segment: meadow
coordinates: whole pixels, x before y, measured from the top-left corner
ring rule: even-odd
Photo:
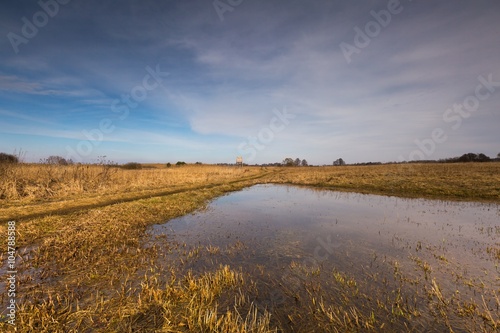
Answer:
[[[156,247],[143,247],[146,227],[205,208],[210,200],[252,185],[270,183],[309,186],[335,190],[409,197],[418,197],[458,201],[474,201],[500,204],[500,163],[458,163],[454,164],[413,164],[325,167],[243,167],[200,165],[171,166],[155,165],[139,170],[127,170],[105,165],[69,165],[13,164],[0,166],[0,218],[1,222],[16,221],[17,271],[17,332],[280,332],[280,327],[273,327],[270,312],[258,310],[253,304],[252,296],[259,292],[257,284],[237,267],[220,266],[199,274],[181,273],[174,264],[165,272],[154,263],[159,251]],[[323,300],[311,297],[306,307],[322,331],[345,331],[382,330],[391,320],[406,319],[419,308],[404,307],[402,299],[394,298],[399,315],[376,318],[367,317],[349,303],[349,297],[356,297],[355,277],[343,272],[336,272],[333,276],[346,300],[344,305],[324,305]],[[483,332],[493,332],[500,327],[498,312],[499,301],[496,314],[479,304],[461,304],[460,311],[484,321]],[[446,313],[447,300],[440,294],[440,288],[431,281],[428,288],[429,297],[436,299],[436,311]],[[500,263],[500,247],[489,248],[493,259]],[[3,239],[7,237],[7,224],[3,222],[0,228]],[[15,331],[6,323],[0,323],[0,330]],[[7,299],[3,292],[0,304],[5,308]],[[386,307],[390,304],[381,298],[379,306]],[[6,254],[2,251],[1,263],[6,263]],[[417,262],[425,272],[426,262]],[[394,275],[403,280],[395,266]],[[371,298],[369,304],[378,304]]]
[[[286,172],[277,174],[270,178],[270,182],[298,185],[303,185],[340,190],[386,195],[391,195],[403,197],[492,202],[500,202],[500,163],[460,163],[400,164],[330,167],[314,167],[307,171],[302,168],[291,168]]]

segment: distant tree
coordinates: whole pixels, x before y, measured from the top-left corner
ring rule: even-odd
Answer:
[[[19,161],[18,157],[14,155],[10,154],[2,153],[0,153],[0,163],[18,163]]]
[[[479,155],[478,153],[478,157],[477,160],[483,162],[492,160],[491,159],[491,158],[482,153],[480,153]]]
[[[64,158],[60,156],[56,156],[52,155],[53,156],[50,156],[43,161],[45,164],[58,165],[67,165],[69,164],[67,160]]]
[[[166,165],[167,168],[170,168],[171,167],[171,163],[169,161]]]
[[[294,166],[300,166],[301,161],[300,158],[296,158],[294,162]]]
[[[285,158],[282,163],[285,166],[293,166],[294,164],[294,160],[291,158]]]
[[[186,165],[186,163],[182,161],[179,161],[175,164],[178,166]]]
[[[198,165],[202,165],[202,162],[197,162],[194,164]]]
[[[308,166],[308,163],[304,158],[301,163],[302,166]]]
[[[458,158],[458,161],[461,162],[470,162],[476,159],[477,155],[473,153],[466,153],[468,154],[464,154]]]
[[[333,162],[334,167],[335,166],[342,166],[346,164],[344,160],[341,158],[338,159]]]
[[[472,153],[468,153],[461,156],[456,160],[459,162],[486,162],[491,160],[490,157],[489,157],[482,153],[478,154]]]
[[[497,158],[500,158],[500,153],[498,153],[497,156]]]
[[[130,162],[123,165],[122,166],[123,169],[131,170],[135,170],[142,169],[142,165],[140,163],[134,162]]]

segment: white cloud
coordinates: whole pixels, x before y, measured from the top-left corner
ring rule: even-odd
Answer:
[[[362,27],[371,17],[370,10],[380,10],[387,6],[387,1],[354,4],[319,0],[306,3],[302,1],[246,2],[227,13],[224,22],[220,22],[210,2],[147,2],[136,7],[131,3],[118,9],[113,17],[109,15],[109,5],[89,2],[67,7],[63,16],[69,29],[62,25],[37,37],[37,43],[30,43],[19,56],[2,59],[11,68],[0,73],[0,89],[7,98],[12,93],[45,104],[37,112],[69,121],[69,131],[38,121],[40,128],[28,127],[21,123],[12,123],[4,130],[80,139],[81,135],[74,128],[92,120],[106,116],[111,102],[143,82],[146,66],[161,65],[162,70],[172,72],[162,87],[151,93],[107,139],[111,142],[140,143],[182,147],[191,153],[218,150],[219,157],[269,124],[273,109],[286,108],[297,117],[258,157],[259,161],[293,151],[305,159],[309,153],[319,162],[332,163],[328,153],[351,161],[372,160],[391,160],[414,149],[414,139],[428,137],[434,127],[445,127],[442,118],[444,111],[475,91],[478,76],[492,73],[495,80],[500,81],[500,71],[497,60],[500,53],[499,16],[496,3],[488,1],[429,4],[421,2],[404,2],[404,10],[348,64],[339,47],[340,42],[353,42],[355,25]],[[499,119],[493,98],[481,104],[480,116],[468,120],[460,130],[463,139],[443,144],[437,154],[455,151],[454,142],[475,142],[479,148],[487,137],[492,143],[499,137],[490,125]],[[36,121],[42,119],[18,100],[10,99],[0,106],[6,110],[21,110],[18,121]],[[67,22],[79,22],[83,17],[88,30]],[[161,129],[154,122],[176,124]],[[52,105],[44,99],[54,97]],[[484,139],[476,139],[479,131]]]

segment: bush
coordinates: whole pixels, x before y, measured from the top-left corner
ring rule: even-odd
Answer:
[[[171,167],[171,163],[170,162],[166,164],[166,167],[169,168]]]
[[[179,161],[175,164],[178,166],[186,165],[186,163],[182,161]]]
[[[142,169],[142,165],[140,163],[134,162],[130,162],[123,165],[122,166],[123,169],[131,170],[135,170]]]
[[[66,165],[73,164],[73,162],[71,160],[69,161],[64,158],[60,156],[50,156],[44,160],[41,160],[40,162],[45,164],[58,165]]]
[[[18,157],[15,156],[15,155],[3,153],[0,153],[0,163],[18,163],[19,161]]]

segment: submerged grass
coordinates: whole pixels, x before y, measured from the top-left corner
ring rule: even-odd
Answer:
[[[383,331],[387,328],[411,330],[410,320],[431,307],[436,318],[449,329],[457,316],[475,318],[471,331],[492,332],[499,328],[498,306],[498,292],[489,295],[483,304],[443,294],[438,281],[432,278],[433,268],[422,259],[414,260],[423,267],[420,293],[428,299],[428,307],[410,302],[412,283],[391,284],[385,292],[370,294],[364,287],[369,281],[342,271],[324,272],[317,268],[308,273],[308,281],[302,281],[300,290],[285,290],[285,298],[293,305],[275,313],[255,302],[263,292],[258,283],[235,267],[221,266],[197,275],[193,273],[180,274],[176,263],[172,263],[168,270],[160,269],[155,264],[158,248],[142,246],[147,226],[186,214],[202,207],[213,198],[258,183],[285,183],[326,187],[335,189],[396,195],[432,197],[448,199],[500,202],[500,163],[429,165],[395,165],[362,167],[278,168],[195,166],[134,170],[113,169],[102,166],[72,166],[18,165],[3,169],[0,184],[0,220],[17,220],[17,246],[29,251],[18,259],[17,300],[19,306],[16,320],[18,332],[280,332],[289,329],[299,332]],[[324,296],[316,278],[329,273],[337,295]],[[498,248],[492,247],[486,250],[493,260],[498,260]],[[210,255],[217,255],[221,249],[209,246],[205,251]],[[0,322],[0,331],[14,331],[10,325]],[[2,237],[6,237],[7,228],[4,222],[0,227]],[[2,293],[1,303],[5,306],[6,294]]]

